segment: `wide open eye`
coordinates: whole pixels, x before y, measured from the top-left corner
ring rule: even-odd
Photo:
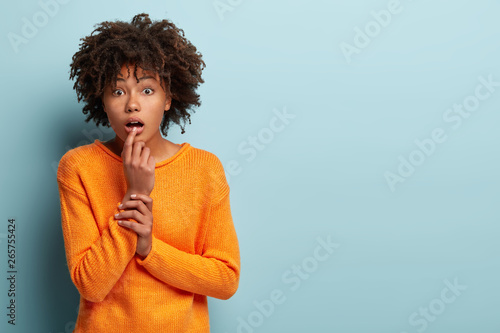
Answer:
[[[143,91],[147,94],[145,95],[149,95],[153,94],[154,90],[150,88],[145,88]]]
[[[123,91],[121,89],[117,89],[115,90],[111,93],[115,96],[119,96],[123,95]]]

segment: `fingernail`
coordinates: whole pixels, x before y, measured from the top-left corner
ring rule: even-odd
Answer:
[[[119,215],[120,214],[117,214],[113,215],[117,218]]]
[[[121,204],[117,207],[122,208],[123,206],[123,204]]]
[[[130,197],[132,198],[134,198],[138,195],[134,194],[131,194]]]

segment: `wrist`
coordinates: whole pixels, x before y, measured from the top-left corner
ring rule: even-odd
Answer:
[[[143,260],[148,256],[151,251],[152,247],[152,246],[151,244],[148,250],[145,254],[141,254],[137,253],[141,259],[142,260]]]

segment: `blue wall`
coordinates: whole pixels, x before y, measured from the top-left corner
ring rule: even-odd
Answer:
[[[97,22],[119,19],[129,21],[136,13],[147,12],[154,19],[170,18],[203,54],[207,66],[200,91],[202,102],[182,136],[178,126],[171,128],[168,139],[176,143],[186,142],[216,154],[224,164],[231,189],[232,211],[240,242],[242,261],[240,289],[229,301],[210,299],[212,332],[331,332],[410,333],[417,332],[492,333],[500,331],[500,245],[499,238],[500,166],[500,39],[499,2],[454,0],[304,1],[223,0],[187,1],[128,1],[25,0],[3,3],[1,51],[2,130],[0,264],[3,277],[0,281],[1,332],[70,333],[76,319],[79,294],[71,282],[65,260],[56,177],[57,162],[68,149],[113,137],[111,130],[86,123],[68,77],[71,57],[78,49],[79,39],[89,34]],[[16,327],[7,324],[8,289],[7,244],[7,218],[16,219]]]

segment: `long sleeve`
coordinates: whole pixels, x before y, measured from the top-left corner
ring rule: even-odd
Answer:
[[[71,278],[83,298],[93,302],[101,302],[114,286],[135,254],[137,241],[137,234],[133,231],[119,226],[113,215],[108,218],[108,227],[100,233],[87,196],[71,188],[58,179],[58,185],[60,197],[62,225],[66,256]],[[117,204],[114,214],[120,211]]]
[[[187,253],[176,248],[153,236],[151,252],[143,259],[136,257],[137,262],[158,279],[179,289],[220,299],[228,299],[236,292],[239,283],[240,267],[240,259],[238,241],[231,214],[229,188],[222,197],[212,204],[210,208],[207,230],[203,247],[202,255]]]

